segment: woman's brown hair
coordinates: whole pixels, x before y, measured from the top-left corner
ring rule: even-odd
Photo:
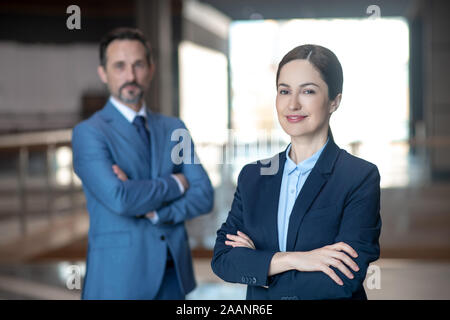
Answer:
[[[339,93],[342,93],[343,79],[343,73],[341,65],[335,54],[330,50],[324,47],[317,45],[308,44],[306,45],[302,45],[295,48],[288,52],[279,63],[276,78],[276,84],[278,87],[278,81],[281,69],[286,64],[291,61],[300,59],[301,60],[308,60],[319,72],[322,78],[328,86],[328,95],[330,100],[334,100]]]

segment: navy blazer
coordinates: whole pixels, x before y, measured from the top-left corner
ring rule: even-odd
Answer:
[[[201,164],[188,160],[176,165],[172,160],[172,153],[180,146],[178,139],[172,139],[172,134],[179,129],[186,130],[184,123],[178,119],[147,111],[147,119],[151,143],[149,152],[137,131],[109,101],[104,108],[74,128],[72,138],[74,170],[83,182],[90,219],[88,250],[86,266],[86,274],[82,295],[82,299],[153,299],[159,290],[165,270],[167,248],[169,247],[173,257],[181,289],[186,294],[194,289],[195,281],[190,250],[184,221],[212,211],[213,202],[213,188],[206,172]],[[182,172],[189,182],[190,187],[183,195],[171,174]],[[127,175],[130,180],[120,181],[112,171],[112,164],[117,164]],[[158,211],[159,221],[156,225],[146,218],[136,218],[154,210]],[[183,156],[195,154],[192,149]]]
[[[355,277],[351,280],[336,268],[331,267],[343,281],[343,286],[336,284],[329,276],[322,272],[301,272],[294,270],[268,277],[268,272],[272,256],[279,251],[277,219],[280,189],[286,156],[284,151],[275,156],[269,164],[259,162],[246,165],[240,173],[232,206],[226,221],[218,231],[211,265],[214,272],[225,281],[247,284],[247,299],[367,299],[363,286],[369,264],[379,258],[379,239],[381,228],[380,205],[380,175],[375,165],[350,154],[336,145],[330,132],[330,139],[309,175],[294,205],[289,223],[287,239],[287,251],[308,251],[343,241],[358,252],[358,258],[352,258],[361,269],[357,272],[351,270]],[[247,234],[254,242],[256,250],[225,245],[226,234],[236,234],[238,230]],[[261,174],[269,166],[276,165],[279,160],[278,170],[273,175]]]

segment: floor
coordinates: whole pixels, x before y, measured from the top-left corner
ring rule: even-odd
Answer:
[[[389,300],[394,299],[416,299],[425,300],[432,299],[445,300],[450,299],[450,261],[432,261],[393,259],[380,259],[372,265],[365,282],[366,291],[369,299],[374,300],[385,299]],[[73,300],[80,299],[80,290],[76,288],[77,283],[73,276],[77,272],[84,275],[84,261],[63,261],[14,265],[0,264],[0,299],[33,299],[56,300],[62,299]],[[195,259],[194,266],[198,285],[196,289],[188,295],[186,299],[197,300],[207,299],[218,300],[244,299],[246,287],[242,285],[224,283],[211,272],[209,259]]]
[[[382,194],[381,212],[383,225],[380,241],[381,251],[381,259],[373,264],[365,282],[366,289],[369,299],[450,299],[450,196],[450,182],[410,187],[383,189]],[[9,214],[16,202],[10,193],[0,192],[0,299],[80,299],[80,290],[75,288],[71,290],[67,286],[71,272],[84,272],[84,259],[86,253],[89,219],[85,209],[68,211],[60,210],[51,215],[45,213],[46,200],[37,194],[29,204],[34,211],[27,216],[27,233],[25,237],[21,231],[17,212]],[[244,299],[246,287],[242,285],[228,284],[217,278],[211,271],[209,259],[195,258],[194,263],[198,285],[196,289],[188,295],[187,299]],[[213,235],[217,227],[207,220],[195,219],[188,224],[190,240],[200,233],[206,240],[214,236],[201,234],[198,230],[208,230]],[[63,208],[74,201],[73,197],[61,197],[60,202],[53,204],[58,208]],[[43,215],[37,211],[40,198]],[[190,246],[195,248],[195,242]],[[194,257],[204,257],[198,254]],[[75,285],[69,281],[69,285]]]

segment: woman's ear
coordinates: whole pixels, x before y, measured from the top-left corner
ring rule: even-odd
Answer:
[[[342,98],[342,94],[340,92],[335,98],[335,99],[330,102],[330,111],[329,109],[330,114],[331,114],[337,110],[340,104]]]

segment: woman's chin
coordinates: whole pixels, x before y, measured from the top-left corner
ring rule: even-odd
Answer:
[[[307,134],[307,130],[297,128],[287,127],[283,127],[284,132],[290,136],[291,138],[304,136],[305,135]]]

